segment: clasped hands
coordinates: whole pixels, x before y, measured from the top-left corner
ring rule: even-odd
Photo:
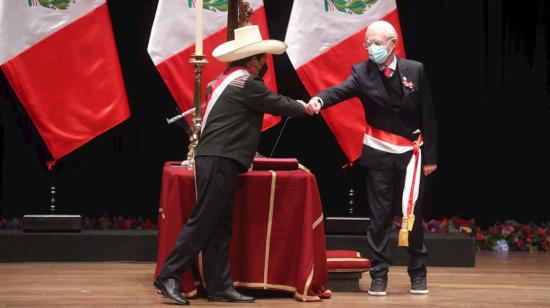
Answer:
[[[318,114],[322,107],[322,105],[321,101],[319,97],[312,97],[307,104],[300,100],[298,100],[304,107],[306,109],[306,113],[309,115],[311,115]]]

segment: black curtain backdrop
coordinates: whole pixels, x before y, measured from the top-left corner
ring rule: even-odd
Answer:
[[[439,169],[428,181],[428,195],[425,206],[427,219],[458,215],[464,218],[474,218],[483,225],[510,218],[538,222],[549,221],[550,207],[546,195],[549,159],[546,151],[550,122],[549,50],[547,4],[542,0],[514,2],[487,0],[470,2],[443,0],[397,0],[407,57],[424,62],[432,85],[440,136],[440,154]],[[1,172],[0,207],[2,216],[11,217],[48,212],[50,186],[55,184],[58,213],[73,213],[92,216],[105,213],[156,218],[159,200],[162,166],[165,161],[184,159],[187,151],[187,136],[181,127],[167,125],[164,118],[175,115],[175,103],[148,56],[146,48],[157,4],[157,0],[108,0],[109,7],[132,115],[130,119],[60,160],[53,173],[47,171],[45,165],[49,155],[40,137],[5,78],[0,73],[0,112]],[[276,157],[296,157],[317,176],[326,216],[346,214],[346,190],[350,180],[356,188],[359,215],[367,215],[364,201],[363,170],[355,167],[349,177],[342,168],[346,161],[334,138],[320,117],[289,119],[275,152]],[[306,101],[309,97],[286,56],[275,57],[275,67],[280,93]],[[271,38],[284,40],[292,0],[264,0]],[[266,156],[270,153],[282,126],[280,124],[263,134],[259,151]]]

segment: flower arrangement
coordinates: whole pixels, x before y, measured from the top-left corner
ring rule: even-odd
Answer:
[[[421,222],[425,232],[436,233],[460,233],[475,237],[477,250],[489,250],[501,252],[509,251],[544,252],[550,252],[550,222],[539,224],[530,223],[523,224],[513,220],[509,220],[502,223],[498,222],[486,230],[482,230],[473,219],[468,220],[455,217]],[[119,216],[112,216],[105,214],[97,218],[82,217],[82,230],[96,229],[105,230],[155,230],[158,226],[150,219]],[[20,218],[7,219],[0,216],[0,230],[6,230],[23,229],[23,220]],[[395,217],[393,229],[399,230],[401,226],[401,217]]]
[[[508,220],[503,223],[498,222],[486,230],[482,230],[473,219],[467,220],[453,217],[437,220],[423,221],[423,227],[425,232],[438,233],[462,233],[476,238],[476,246],[477,250],[491,250],[500,252],[511,251],[519,251],[538,252],[536,251],[550,252],[550,223],[546,223],[538,225],[533,223],[523,224],[513,220]],[[394,228],[399,229],[401,224],[400,216],[394,219]]]
[[[7,230],[22,229],[23,227],[23,223],[22,219],[18,218],[8,219],[1,217],[0,218],[0,230]]]
[[[105,214],[98,218],[82,217],[82,229],[85,230],[97,229],[104,230],[153,230],[157,228],[154,222],[150,219],[144,219],[141,217],[136,218],[134,217],[112,216]],[[23,229],[23,220],[20,218],[7,219],[0,216],[0,230],[6,230]]]
[[[91,229],[110,230],[152,230],[156,229],[156,225],[152,221],[151,219],[144,219],[141,217],[136,218],[134,217],[112,216],[105,214],[102,217],[96,218],[82,217],[82,229],[87,230]]]
[[[513,220],[509,220],[502,223],[498,223],[491,227],[485,231],[479,230],[476,234],[476,242],[478,247],[484,250],[507,251],[525,251],[534,252],[539,251],[550,252],[550,227],[549,223],[538,225],[532,223],[526,224],[521,224]]]

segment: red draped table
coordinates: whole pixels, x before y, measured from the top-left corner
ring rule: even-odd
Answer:
[[[311,173],[300,170],[291,171],[250,171],[239,176],[236,186],[233,219],[233,233],[230,245],[230,255],[231,275],[235,286],[260,289],[292,292],[297,300],[306,301],[316,301],[323,297],[324,285],[327,281],[326,254],[322,208],[315,177]],[[193,171],[179,166],[174,162],[166,162],[163,171],[161,197],[158,227],[159,244],[155,277],[158,275],[180,232],[190,215],[195,203],[195,183]],[[182,290],[188,297],[196,296],[195,280],[204,282],[201,257],[199,253],[197,270],[198,274],[194,276],[191,270],[185,273],[182,278]]]

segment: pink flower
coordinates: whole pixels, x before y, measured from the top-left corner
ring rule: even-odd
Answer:
[[[501,232],[502,234],[506,236],[509,235],[514,232],[514,227],[511,225],[505,225]]]

